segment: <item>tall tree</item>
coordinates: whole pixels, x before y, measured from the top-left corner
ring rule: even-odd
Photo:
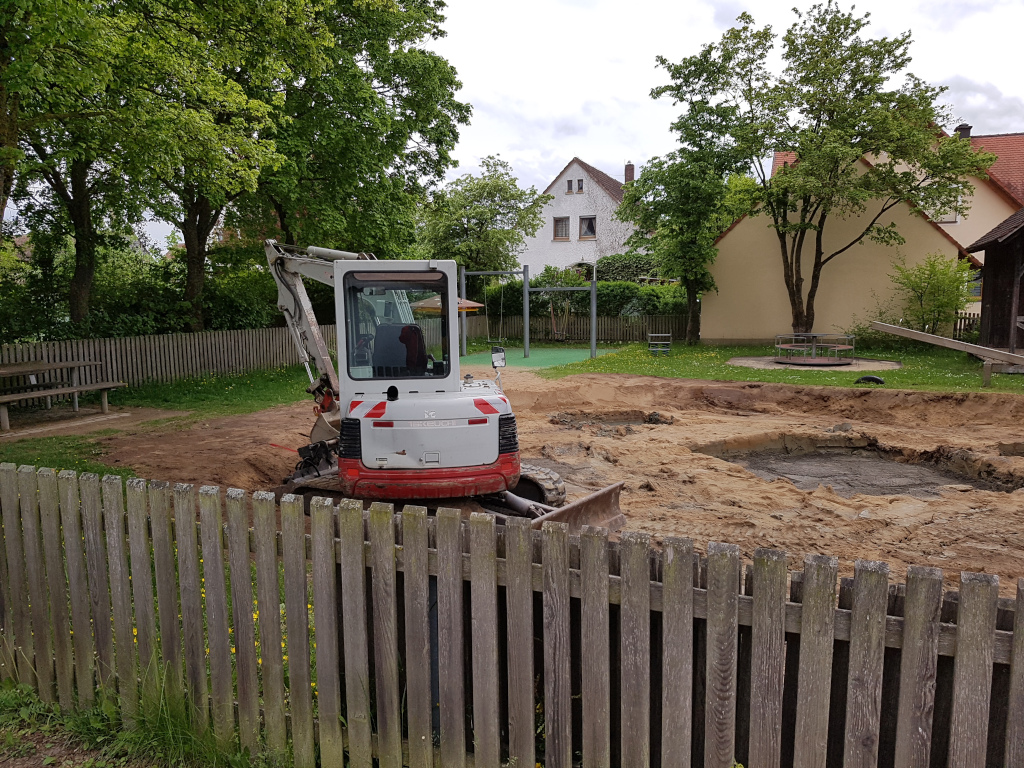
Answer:
[[[384,256],[400,256],[413,241],[416,205],[424,194],[420,184],[438,181],[452,164],[450,153],[458,137],[458,125],[467,123],[471,108],[454,97],[461,84],[453,67],[444,59],[420,46],[443,35],[443,3],[436,0],[399,0],[375,3],[335,0],[321,4],[313,15],[327,42],[317,53],[294,61],[288,79],[271,84],[279,98],[270,132],[284,161],[261,174],[258,191],[237,203],[238,220],[262,234],[278,231],[283,241],[371,251]]]
[[[950,115],[935,102],[944,89],[929,85],[908,72],[910,32],[891,38],[863,38],[869,16],[843,12],[832,0],[797,13],[797,20],[782,37],[782,72],[774,75],[767,66],[777,39],[770,27],[756,28],[753,18],[744,12],[719,41],[674,65],[661,56],[657,62],[668,70],[673,83],[653,90],[653,96],[669,96],[684,110],[673,126],[685,146],[718,143],[741,155],[758,183],[755,212],[769,216],[777,237],[783,278],[790,299],[793,332],[809,332],[814,326],[814,304],[824,267],[866,240],[891,245],[903,244],[893,213],[895,208],[908,204],[921,214],[964,212],[972,188],[967,177],[982,177],[995,156],[974,151],[968,141],[941,133],[937,126],[949,123]],[[839,243],[825,236],[836,219],[855,219],[861,223],[852,237]],[[788,162],[773,175],[764,162],[778,151]]]
[[[696,344],[699,340],[699,294],[716,288],[709,267],[717,254],[716,239],[738,214],[747,208],[753,182],[749,177],[735,175],[729,180],[726,175],[736,167],[735,158],[724,152],[691,150],[679,150],[663,158],[653,158],[633,183],[625,186],[623,201],[616,214],[619,219],[634,223],[635,229],[627,242],[631,252],[649,253],[657,259],[661,276],[679,278],[687,295],[687,343]]]
[[[20,145],[27,130],[43,128],[68,115],[87,113],[93,109],[82,101],[82,96],[92,93],[109,78],[111,70],[101,53],[104,49],[104,29],[95,10],[103,4],[72,0],[57,3],[52,0],[0,0],[0,220],[5,212],[23,154]]]
[[[429,203],[423,209],[418,245],[429,258],[453,259],[471,271],[497,271],[514,269],[527,236],[534,236],[543,223],[542,208],[553,197],[538,192],[535,187],[521,189],[508,163],[495,156],[489,156],[481,160],[482,172],[480,176],[465,174],[434,193]]]

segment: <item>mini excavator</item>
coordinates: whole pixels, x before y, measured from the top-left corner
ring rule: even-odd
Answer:
[[[620,482],[567,504],[562,478],[549,469],[521,463],[515,414],[499,378],[506,359],[502,347],[491,348],[495,380],[460,375],[457,338],[456,263],[449,260],[376,260],[373,255],[315,247],[300,248],[266,240],[265,249],[269,267],[278,287],[278,303],[309,378],[315,416],[308,444],[297,449],[301,459],[278,492],[377,501],[406,502],[489,511],[502,523],[509,516],[528,517],[536,529],[549,520],[567,523],[574,531],[587,524],[618,531],[626,521],[619,508]],[[337,322],[337,365],[336,369],[302,281],[309,278],[333,287]]]

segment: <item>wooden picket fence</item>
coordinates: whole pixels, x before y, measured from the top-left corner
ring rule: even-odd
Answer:
[[[69,710],[93,707],[100,691],[116,698],[128,726],[162,678],[167,698],[191,703],[195,727],[212,733],[223,748],[290,753],[295,766],[391,766],[692,766],[715,768],[784,766],[1019,766],[1024,764],[1024,578],[1014,600],[999,599],[997,576],[964,573],[958,593],[944,593],[939,570],[910,567],[906,584],[891,585],[886,564],[859,561],[853,579],[838,579],[834,557],[807,556],[802,571],[789,571],[785,552],[758,549],[747,566],[734,545],[712,543],[702,555],[688,539],[668,538],[656,549],[644,533],[627,532],[611,543],[603,530],[586,528],[578,538],[556,523],[534,532],[519,518],[496,530],[494,517],[408,507],[396,516],[392,505],[312,501],[308,522],[300,499],[285,497],[278,509],[271,494],[131,480],[0,464],[2,619],[0,675],[34,686],[42,699]]]

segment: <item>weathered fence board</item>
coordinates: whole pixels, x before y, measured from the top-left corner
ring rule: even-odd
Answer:
[[[32,653],[27,653],[36,679],[24,681],[37,688],[42,701],[49,703],[55,700],[53,687],[52,656],[47,591],[42,553],[37,485],[35,467],[21,466],[18,472],[18,486],[23,536],[23,547],[32,625]]]
[[[171,698],[188,691],[199,731],[210,727],[223,748],[292,753],[296,765],[395,765],[679,766],[784,765],[1019,765],[1021,754],[1023,579],[1016,600],[999,600],[996,577],[966,573],[943,607],[941,572],[911,566],[907,585],[889,585],[886,565],[860,561],[838,589],[836,559],[813,555],[791,579],[788,603],[785,553],[758,549],[745,575],[738,547],[713,542],[699,560],[689,540],[668,539],[654,548],[644,533],[626,532],[616,544],[603,531],[586,528],[578,539],[557,523],[533,533],[527,520],[511,519],[499,534],[492,516],[478,514],[465,523],[456,510],[441,510],[433,521],[423,508],[407,507],[399,518],[386,503],[364,513],[359,502],[312,501],[308,534],[302,499],[285,497],[279,511],[270,493],[253,495],[251,532],[248,501],[240,490],[227,492],[227,529],[220,489],[188,485],[175,487],[173,539],[167,484],[44,471],[0,465],[6,568],[0,570],[6,598],[17,579],[25,601],[0,638],[23,656],[21,679],[69,709],[93,706],[98,688],[118,697],[127,728],[162,674]]]
[[[507,645],[509,744],[509,760],[524,765],[535,765],[535,733],[534,652],[532,645],[521,641],[523,637],[534,637],[533,588],[532,584],[533,534],[529,520],[522,518],[509,518],[506,527],[505,553],[508,641]],[[589,759],[584,746],[584,760]]]
[[[92,618],[92,628],[96,651],[96,672],[100,687],[112,693],[115,678],[113,638],[106,548],[103,528],[100,483],[100,477],[94,473],[83,473],[80,477],[81,509],[90,607]],[[201,619],[201,608],[198,612]]]
[[[214,734],[220,748],[229,752],[235,737],[234,703],[227,603],[222,535],[222,518],[220,488],[215,486],[202,486],[199,496],[200,505],[203,578],[208,639],[212,713]]]
[[[567,526],[563,523],[545,522],[542,531],[544,666],[544,709],[545,731],[544,765],[553,768],[572,768],[572,723],[571,700],[569,555]]]
[[[633,727],[622,731],[621,764],[642,767],[650,765],[650,641],[650,568],[648,558],[649,535],[628,530],[621,535],[620,564],[622,591],[620,642],[621,676],[621,722],[634,722]]]
[[[363,521],[361,502],[342,502],[339,511],[339,527],[341,542],[341,588],[343,608],[344,661],[349,757],[350,764],[359,768],[372,768],[371,743],[369,653],[367,639],[367,623]]]
[[[374,659],[378,755],[380,768],[402,768],[402,729],[399,674],[395,547],[395,531],[392,504],[374,503],[369,511],[369,526],[372,570]]]
[[[204,733],[209,724],[209,692],[203,624],[203,602],[195,597],[203,597],[195,521],[196,517],[196,498],[194,485],[178,483],[174,489],[174,524],[177,548],[180,594],[180,610],[184,650],[186,691],[196,716],[199,730]]]
[[[110,577],[109,581],[115,644],[115,665],[119,700],[122,712],[129,721],[136,714],[138,704],[137,669],[137,655],[132,610],[130,580],[125,538],[126,522],[121,478],[113,474],[103,477],[102,486],[103,512]],[[230,687],[225,693],[231,694]]]
[[[430,583],[428,557],[427,508],[409,505],[403,511],[404,592],[406,651],[407,709],[409,753],[409,765],[413,768],[431,768],[433,764],[432,701],[430,685],[430,674],[432,662],[430,640]]]
[[[315,749],[311,686],[305,533],[305,518],[302,498],[289,494],[281,499],[281,519],[284,574],[285,609],[287,639],[289,712],[291,716],[291,733],[295,768],[313,768],[315,764]]]
[[[244,491],[233,488],[227,491],[227,521],[235,660],[240,745],[244,749],[249,749],[251,754],[256,754],[259,746],[259,698],[251,565],[248,521]]]
[[[41,469],[38,474],[41,524],[46,572],[49,591],[51,623],[53,628],[53,641],[58,702],[63,710],[68,711],[74,709],[74,664],[70,630],[70,623],[62,541],[59,513],[59,495],[56,475],[52,469]]]
[[[274,494],[267,492],[255,492],[253,499],[253,511],[257,592],[257,608],[260,639],[260,661],[266,729],[266,741],[269,749],[276,754],[284,753],[287,744],[284,699],[281,617],[279,590],[279,570],[277,556],[277,537],[276,508]]]
[[[581,622],[582,713],[583,717],[582,755],[584,768],[611,768],[610,725],[610,645],[608,583],[609,568],[606,530],[587,526],[583,530],[581,536]]]

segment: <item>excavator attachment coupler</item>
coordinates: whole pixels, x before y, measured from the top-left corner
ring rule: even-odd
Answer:
[[[624,483],[618,482],[601,490],[546,513],[534,519],[531,524],[532,529],[540,529],[546,521],[566,523],[572,532],[578,532],[584,526],[603,527],[612,532],[620,530],[627,522],[619,507],[619,496]]]

